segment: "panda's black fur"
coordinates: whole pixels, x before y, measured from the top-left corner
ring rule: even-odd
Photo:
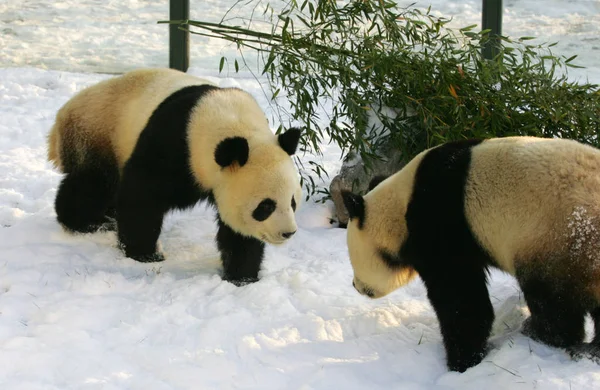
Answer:
[[[398,191],[411,191],[404,218],[406,229],[398,253],[379,247],[375,256],[385,263],[390,272],[407,271],[406,283],[412,276],[410,270],[416,271],[427,287],[427,295],[438,317],[447,355],[448,369],[462,372],[479,363],[487,353],[487,341],[495,318],[487,286],[489,267],[501,267],[475,236],[466,218],[465,199],[466,184],[469,177],[473,148],[480,144],[482,140],[465,140],[444,144],[423,153],[412,178],[412,188],[398,188]],[[567,259],[562,269],[543,272],[541,265],[546,258],[522,259],[516,269],[516,275],[532,315],[524,324],[524,333],[535,339],[553,346],[568,348],[574,357],[585,355],[600,359],[600,302],[593,297],[591,275],[580,277],[576,274],[558,275],[569,270],[585,273],[593,264],[570,268],[569,262],[584,261],[577,258]],[[360,245],[352,241],[350,229],[358,236],[368,222],[369,204],[362,196],[344,192],[344,201],[354,226],[349,226],[349,246]],[[589,344],[584,344],[584,318],[587,313],[591,314],[595,324],[595,339]],[[370,286],[359,282],[355,277],[354,286],[362,293],[373,298],[375,290]],[[384,228],[376,227],[368,235],[386,234]],[[396,186],[389,184],[381,195],[385,198]],[[370,261],[362,258],[352,259],[353,263]],[[594,154],[595,160],[600,161],[600,155]]]
[[[217,207],[212,189],[205,189],[190,169],[189,125],[192,113],[202,99],[219,88],[211,84],[186,86],[177,90],[161,102],[152,113],[137,140],[131,154],[121,168],[113,151],[114,147],[98,141],[101,137],[80,136],[71,130],[70,116],[78,120],[72,108],[66,108],[66,120],[58,120],[49,139],[49,158],[57,164],[66,175],[59,185],[55,205],[58,220],[68,231],[87,233],[102,229],[117,229],[120,246],[127,256],[142,262],[153,262],[165,260],[156,246],[161,231],[164,215],[172,209],[187,209],[204,200]],[[223,265],[223,278],[238,284],[257,280],[264,253],[265,242],[255,237],[240,233],[224,222],[219,212],[217,216],[218,230],[216,239]],[[249,160],[249,146],[245,137],[223,137],[214,150],[214,159],[221,169],[239,169]],[[299,129],[291,129],[275,138],[286,154],[294,154],[300,135]],[[85,145],[85,158],[80,158],[82,145]],[[266,219],[274,211],[274,207],[261,218]]]
[[[470,159],[470,148],[480,142],[475,140],[448,143],[427,153],[416,171],[412,197],[405,216],[410,234],[401,249],[400,255],[404,261],[410,263],[421,277],[427,288],[428,297],[435,310],[440,323],[450,369],[462,371],[480,361],[493,323],[494,315],[487,288],[487,267],[493,263],[487,254],[476,241],[464,217],[464,187]],[[390,259],[392,267],[397,266],[395,257],[383,257]]]
[[[163,215],[172,208],[184,209],[194,206],[198,201],[207,199],[212,202],[212,192],[201,188],[189,173],[189,152],[187,144],[187,125],[192,109],[203,96],[215,87],[203,85],[186,87],[174,93],[161,103],[151,116],[145,128],[141,133],[131,156],[125,165],[120,184],[119,196],[117,202],[117,216],[119,241],[128,256],[140,261],[163,261],[162,255],[156,251],[155,246],[161,231]],[[140,208],[145,210],[143,214],[136,212]],[[261,262],[260,257],[252,262]]]

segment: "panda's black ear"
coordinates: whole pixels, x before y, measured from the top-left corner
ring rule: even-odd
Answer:
[[[385,180],[389,176],[383,175],[376,175],[378,176],[374,176],[371,180],[368,187],[368,191],[370,191],[375,188],[378,184]]]
[[[284,151],[290,155],[293,155],[296,151],[299,141],[301,134],[300,129],[296,128],[290,128],[285,133],[279,134],[278,138],[278,142]]]
[[[215,162],[224,168],[230,166],[236,162],[240,167],[246,164],[249,154],[249,148],[247,140],[242,137],[232,137],[222,140],[217,146],[214,154],[215,156]]]
[[[359,228],[362,228],[364,221],[365,215],[365,211],[364,198],[360,195],[358,195],[344,189],[341,193],[344,203],[349,215],[349,218],[352,219],[357,218],[358,222]]]

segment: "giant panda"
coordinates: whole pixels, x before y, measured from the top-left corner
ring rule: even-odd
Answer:
[[[55,123],[48,136],[48,158],[65,175],[58,188],[55,205],[58,222],[68,231],[88,233],[116,224],[120,246],[128,257],[141,262],[155,262],[164,260],[164,254],[156,247],[164,216],[171,209],[187,209],[203,199],[216,207],[218,229],[216,239],[223,265],[223,278],[238,284],[257,281],[265,243],[282,244],[296,233],[295,210],[301,199],[301,187],[298,173],[290,156],[296,152],[301,130],[293,128],[276,136],[270,129],[265,114],[251,95],[237,88],[220,88],[207,81],[176,70],[156,68],[135,70],[84,89],[69,100],[57,113]]]
[[[347,245],[354,274],[353,285],[359,292],[372,298],[381,297],[406,284],[419,274],[426,288],[428,298],[437,315],[445,347],[448,369],[461,372],[481,362],[486,352],[494,314],[487,287],[489,267],[498,268],[516,276],[532,315],[523,323],[523,333],[534,339],[556,347],[567,348],[575,359],[584,356],[600,359],[600,151],[572,140],[525,137],[508,137],[483,140],[466,140],[447,143],[421,152],[402,169],[381,182],[364,196],[345,191],[342,196],[350,217],[347,233]],[[591,343],[584,343],[584,318],[590,312],[595,324],[595,337]]]

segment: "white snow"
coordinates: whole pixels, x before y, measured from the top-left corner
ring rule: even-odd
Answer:
[[[490,290],[497,317],[491,340],[495,347],[481,364],[462,374],[447,372],[443,347],[437,320],[419,280],[380,300],[370,300],[358,294],[351,286],[352,273],[345,244],[345,230],[330,226],[331,203],[305,202],[298,211],[299,231],[293,240],[281,247],[268,247],[260,282],[239,288],[221,280],[219,259],[214,240],[214,211],[203,206],[167,217],[161,238],[167,261],[157,264],[140,264],[124,257],[117,248],[114,232],[75,236],[64,233],[55,220],[53,202],[60,176],[45,160],[45,138],[58,108],[79,90],[109,76],[101,73],[121,72],[141,66],[167,66],[168,27],[154,23],[169,17],[167,0],[32,0],[28,1],[0,0],[0,297],[0,389],[482,389],[600,389],[600,366],[589,361],[572,362],[565,352],[537,343],[518,332],[528,312],[514,279],[493,271]],[[568,56],[580,53],[579,63],[590,68],[570,73],[600,83],[600,1],[505,0],[504,33],[513,36],[534,35],[548,41],[560,41],[554,52]],[[211,78],[222,85],[237,85],[253,93],[270,113],[267,97],[249,72],[217,74],[219,56],[232,53],[232,45],[192,36],[192,74]],[[454,19],[453,24],[460,26],[480,22],[480,0],[431,0],[417,3]],[[192,18],[217,21],[234,1],[192,0]],[[340,166],[338,148],[324,144],[322,161],[332,176]],[[591,321],[587,322],[587,334],[591,337]]]

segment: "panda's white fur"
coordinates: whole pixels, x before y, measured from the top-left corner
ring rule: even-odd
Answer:
[[[296,191],[291,193],[299,205],[302,196],[297,172],[293,163],[288,154],[283,151],[270,130],[265,115],[249,94],[235,90],[231,90],[226,93],[215,94],[203,104],[196,106],[191,116],[189,138],[192,170],[204,187],[213,191],[221,217],[242,234],[256,237],[270,243],[279,244],[285,241],[278,233],[282,231],[292,232],[297,230],[293,210],[279,207],[267,221],[259,223],[241,210],[254,209],[266,194],[275,199],[283,199],[290,195],[290,189]],[[220,169],[213,156],[215,146],[223,139],[223,133],[230,137],[239,136],[248,140],[249,153],[252,157],[251,162],[244,166],[242,172],[238,174],[236,166],[226,169]],[[206,126],[213,126],[208,132]]]
[[[60,151],[66,137],[74,144],[73,152],[79,156],[79,161],[84,161],[90,143],[101,144],[115,153],[121,170],[131,154],[139,136],[151,114],[163,100],[179,89],[192,85],[215,85],[209,81],[171,69],[151,68],[132,71],[121,76],[108,79],[84,89],[71,98],[58,112],[49,136],[48,159],[63,171]],[[76,133],[70,124],[73,120],[77,123]]]
[[[403,218],[411,195],[412,181],[419,163],[426,152],[422,152],[407,163],[399,173],[391,176],[379,184],[364,197],[368,210],[362,227],[358,229],[359,219],[351,217],[347,229],[347,241],[350,258],[354,271],[354,285],[361,292],[367,290],[372,298],[378,298],[384,296],[411,281],[416,274],[413,268],[407,267],[391,270],[385,262],[381,261],[378,251],[381,248],[393,253],[398,253],[407,231]]]
[[[592,267],[594,261],[600,261],[600,230],[596,231],[600,214],[600,151],[572,140],[525,137],[510,137],[487,141],[473,148],[471,168],[465,194],[467,218],[473,231],[483,246],[489,250],[499,267],[513,275],[522,262],[549,251],[565,248],[575,239],[581,241],[581,261],[586,262],[594,275],[588,287],[600,303],[600,266]],[[592,229],[588,232],[585,227],[577,223],[578,213],[589,222]],[[568,269],[566,264],[556,264],[561,273]]]
[[[484,283],[487,266],[497,267],[517,277],[533,315],[525,326],[525,332],[538,340],[575,351],[582,348],[583,316],[591,312],[596,324],[596,337],[591,345],[586,347],[595,356],[600,356],[600,150],[571,140],[524,137],[506,137],[470,143],[449,143],[420,153],[400,171],[383,181],[363,197],[349,193],[344,193],[344,200],[351,216],[347,236],[350,259],[354,270],[354,284],[358,291],[374,298],[388,294],[420,274],[439,319],[451,369],[463,371],[481,360],[494,316]],[[451,242],[459,239],[472,246],[465,250]],[[456,334],[454,327],[462,327],[463,336]]]
[[[56,208],[59,221],[67,230],[87,232],[96,230],[122,203],[123,210],[116,218],[135,220],[134,216],[124,216],[132,208],[138,207],[131,192],[139,191],[140,203],[146,202],[159,210],[190,207],[198,200],[206,199],[217,206],[220,230],[217,239],[222,254],[229,252],[225,246],[246,238],[277,244],[286,241],[297,229],[294,213],[296,205],[301,202],[301,190],[298,173],[290,156],[296,149],[299,133],[295,128],[277,137],[270,129],[264,113],[251,95],[237,88],[219,88],[211,82],[172,69],[140,69],[104,81],[80,91],[60,109],[48,138],[48,159],[66,175],[57,194]],[[244,241],[249,247],[247,256],[259,264],[262,257],[262,246],[251,241]],[[141,261],[162,261],[161,253],[138,253],[130,248],[131,257]],[[253,219],[253,212],[266,198],[277,206],[263,210],[263,221]],[[138,189],[142,179],[141,185],[159,192],[156,199]],[[182,185],[176,189],[182,194],[168,193],[171,178]],[[145,169],[143,161],[155,165],[156,178],[150,178],[154,173]],[[152,252],[149,244],[140,245],[138,252]],[[118,232],[134,229],[123,225]],[[189,161],[178,161],[184,155],[189,155]],[[157,227],[152,227],[150,235],[155,236]],[[150,240],[134,238],[129,248],[137,241]],[[255,279],[256,275],[243,276],[239,278]],[[242,253],[233,256],[238,263]],[[239,272],[254,274],[256,270]],[[127,185],[119,184],[126,177]],[[140,231],[146,228],[140,221]],[[139,142],[145,131],[144,142]],[[139,233],[142,238],[150,233]],[[243,268],[231,263],[232,268]],[[164,141],[164,151],[159,144]]]

